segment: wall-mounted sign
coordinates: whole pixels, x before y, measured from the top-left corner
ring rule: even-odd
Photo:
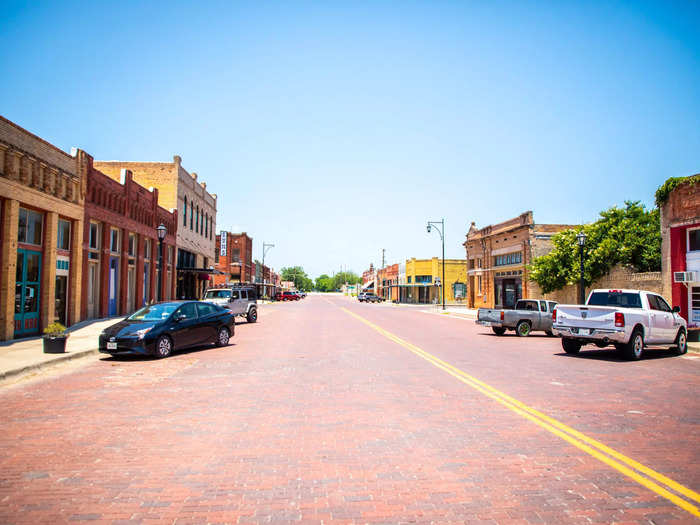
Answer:
[[[221,230],[220,235],[220,256],[225,257],[227,254],[227,233]]]

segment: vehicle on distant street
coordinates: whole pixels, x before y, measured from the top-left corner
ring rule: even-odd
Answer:
[[[679,314],[680,310],[678,306],[671,308],[662,296],[651,292],[642,290],[620,289],[613,290],[603,289],[595,289],[590,292],[586,305],[558,305],[552,316],[554,333],[562,338],[562,347],[567,354],[577,354],[583,345],[594,344],[600,349],[612,345],[628,359],[639,360],[647,346],[665,346],[673,348],[680,355],[687,353],[687,323]]]
[[[208,289],[205,293],[203,300],[229,309],[233,315],[246,318],[247,322],[254,323],[257,321],[257,293],[254,286],[232,286],[232,287]]]
[[[369,292],[359,292],[357,298],[359,302],[363,302],[366,296]]]
[[[161,359],[167,357],[175,350],[211,343],[221,346],[227,345],[235,330],[235,317],[228,309],[211,303],[195,301],[174,301],[149,305],[139,310],[127,318],[105,329],[99,336],[98,345],[99,352],[114,355],[132,354],[151,355]]]
[[[365,302],[383,302],[384,300],[385,299],[372,293],[366,293],[362,301]]]
[[[552,328],[552,313],[557,303],[552,301],[525,299],[516,301],[515,309],[500,309],[478,308],[476,323],[491,328],[496,335],[504,335],[507,330],[514,330],[518,336],[527,337],[533,331],[543,331],[548,335],[553,335]]]
[[[295,293],[291,291],[285,291],[283,292],[278,292],[275,297],[277,301],[293,301],[300,300],[300,297]]]

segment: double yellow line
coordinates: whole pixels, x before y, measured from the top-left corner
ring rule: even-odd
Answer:
[[[517,414],[529,420],[628,477],[695,516],[700,518],[700,509],[694,504],[679,496],[679,494],[692,501],[700,504],[700,494],[609,447],[602,443],[562,423],[500,391],[399,337],[341,306],[343,311],[406,349]]]

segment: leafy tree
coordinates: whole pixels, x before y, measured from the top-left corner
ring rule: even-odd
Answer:
[[[313,282],[304,271],[302,267],[298,266],[286,267],[280,270],[280,279],[284,281],[293,281],[295,286],[298,290],[309,291],[313,289]]]
[[[333,279],[325,273],[316,278],[315,284],[315,288],[317,291],[326,292],[333,291],[334,287]]]
[[[535,259],[529,267],[530,278],[538,284],[544,293],[548,293],[570,284],[578,283],[580,276],[580,250],[576,236],[582,229],[586,236],[586,242],[584,248],[584,281],[587,286],[609,272],[611,268],[618,264],[631,266],[637,272],[659,271],[661,264],[661,239],[658,207],[648,211],[639,201],[626,201],[623,208],[613,207],[600,213],[600,218],[595,222],[576,229],[570,229],[556,234],[551,238],[554,248],[550,253]]]
[[[336,290],[341,288],[345,283],[350,284],[357,284],[362,282],[362,278],[354,273],[352,272],[340,272],[333,277],[333,289]]]

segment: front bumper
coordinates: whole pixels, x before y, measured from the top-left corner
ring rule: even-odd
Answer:
[[[99,352],[112,355],[126,355],[130,354],[135,355],[154,355],[155,344],[154,342],[146,339],[139,339],[135,337],[131,338],[114,338],[115,340],[111,341],[112,338],[106,338],[100,337],[99,342]],[[108,348],[108,343],[116,343],[116,348]]]
[[[552,329],[554,334],[561,337],[572,338],[582,342],[587,342],[606,341],[614,343],[626,343],[627,339],[624,328],[614,328],[608,329],[576,327],[572,327],[563,325],[555,325]],[[588,333],[582,332],[582,330],[588,331]]]

